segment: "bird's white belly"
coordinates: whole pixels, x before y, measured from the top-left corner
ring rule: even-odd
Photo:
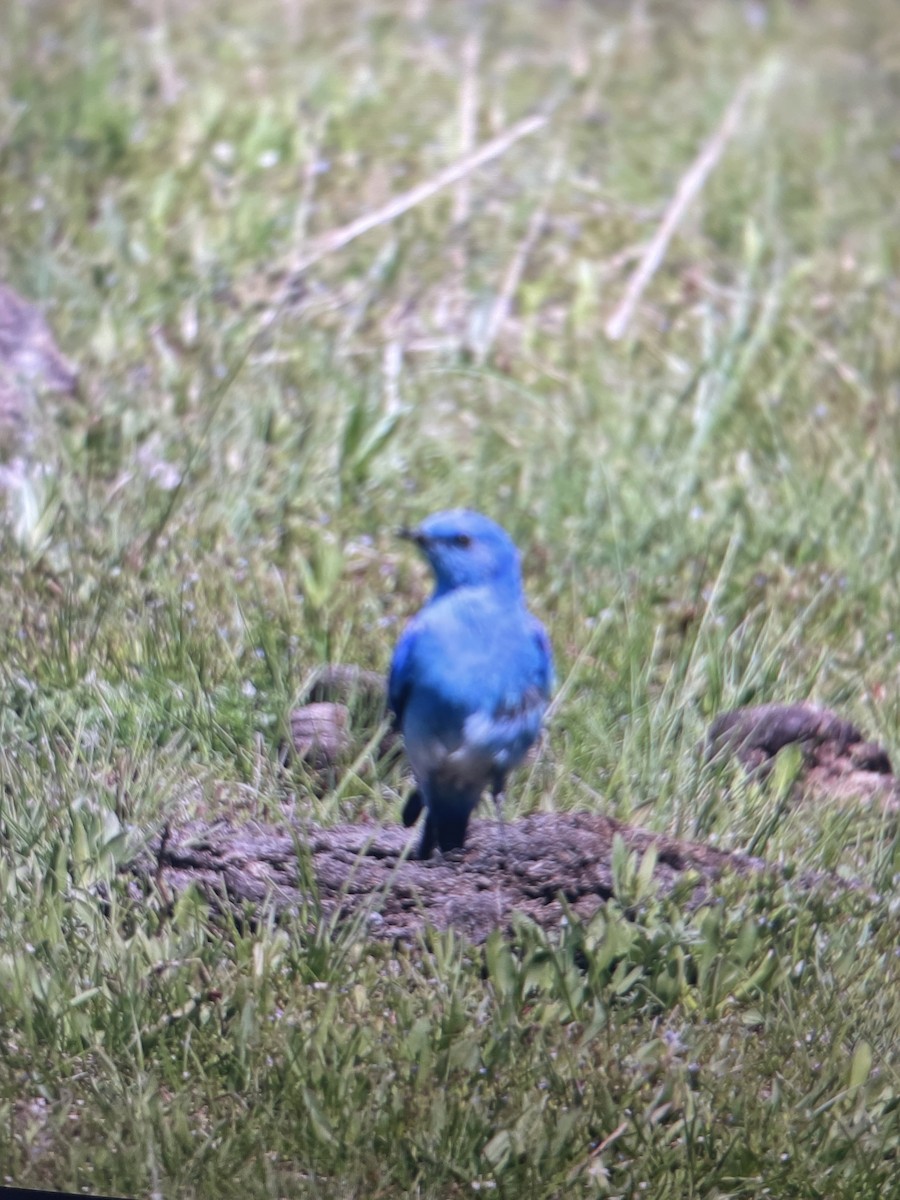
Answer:
[[[421,779],[440,780],[451,786],[460,788],[483,787],[497,770],[504,771],[511,765],[509,749],[497,744],[497,722],[486,712],[475,712],[466,719],[460,739],[451,742],[435,736],[413,742],[407,741],[407,750],[416,776]]]

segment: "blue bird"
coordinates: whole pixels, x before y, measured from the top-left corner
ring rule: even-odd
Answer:
[[[464,508],[432,514],[418,528],[399,531],[424,553],[437,581],[432,597],[407,626],[395,649],[389,675],[388,704],[402,733],[417,785],[403,810],[403,824],[410,826],[427,810],[418,857],[429,858],[436,844],[442,851],[463,847],[469,820],[485,789],[489,787],[499,808],[507,773],[520,762],[538,735],[553,685],[553,663],[550,643],[542,624],[527,610],[522,589],[518,550],[505,531],[482,514]]]

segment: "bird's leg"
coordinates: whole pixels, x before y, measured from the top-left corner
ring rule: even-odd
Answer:
[[[411,827],[419,818],[424,806],[424,798],[418,786],[409,795],[404,805],[402,812],[402,823],[407,828]]]
[[[426,811],[419,847],[417,853],[418,860],[428,860],[432,855],[436,844],[436,837],[434,823],[430,813]]]
[[[500,832],[501,854],[505,862],[507,854],[506,824],[503,805],[505,797],[505,779],[501,773],[496,772],[493,777],[491,787],[492,797],[498,821],[500,825]]]

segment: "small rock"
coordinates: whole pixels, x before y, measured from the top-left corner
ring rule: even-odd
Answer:
[[[332,766],[346,756],[352,744],[349,728],[349,709],[345,705],[332,702],[315,702],[294,710],[290,715],[291,737],[294,750],[299,757],[317,768]]]
[[[719,715],[711,724],[706,741],[707,758],[735,756],[745,769],[764,778],[771,769],[778,752],[787,745],[798,744],[803,752],[804,780],[799,794],[810,794],[842,803],[877,804],[885,811],[897,811],[900,806],[900,790],[886,750],[881,745],[867,740],[857,727],[829,709],[810,703],[768,704],[731,710]]]

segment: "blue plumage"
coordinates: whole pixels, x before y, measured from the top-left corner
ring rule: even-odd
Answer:
[[[459,508],[431,516],[416,529],[402,532],[419,546],[433,569],[437,586],[430,600],[408,625],[395,649],[390,672],[388,701],[404,739],[418,787],[404,808],[404,824],[411,825],[425,806],[426,818],[419,854],[427,859],[436,845],[443,851],[463,846],[470,816],[488,786],[496,798],[502,794],[506,774],[521,761],[538,734],[553,684],[552,652],[544,627],[525,607],[517,548],[502,528],[479,513]]]

